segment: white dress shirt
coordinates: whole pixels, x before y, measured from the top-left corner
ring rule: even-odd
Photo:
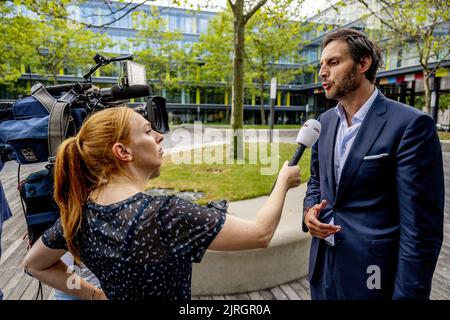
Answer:
[[[336,191],[339,185],[340,176],[346,160],[356,137],[359,131],[359,129],[366,115],[378,94],[378,89],[375,88],[372,94],[352,118],[351,121],[352,125],[350,127],[348,124],[345,112],[340,102],[334,109],[340,120],[340,121],[337,133],[334,151],[334,169],[336,185]],[[330,245],[334,245],[334,234],[325,239]],[[332,217],[329,223],[334,225],[334,218]]]

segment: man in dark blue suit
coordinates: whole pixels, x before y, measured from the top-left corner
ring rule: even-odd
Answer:
[[[318,141],[312,148],[311,173],[304,204],[303,230],[313,236],[310,249],[309,276],[312,299],[429,299],[432,279],[443,238],[444,187],[442,153],[434,122],[429,116],[414,108],[386,98],[374,85],[376,71],[381,61],[380,49],[365,34],[352,29],[341,29],[326,36],[323,43],[320,74],[327,99],[339,100],[338,106],[320,115],[322,131]]]

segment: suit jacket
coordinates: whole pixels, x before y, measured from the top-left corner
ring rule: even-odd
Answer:
[[[343,299],[425,299],[429,297],[432,278],[443,239],[444,183],[442,153],[434,121],[424,113],[414,108],[386,98],[379,92],[360,128],[341,173],[341,178],[337,191],[334,173],[334,148],[339,119],[334,110],[329,110],[319,116],[322,127],[322,132],[316,144],[312,148],[311,173],[303,208],[309,208],[326,198],[329,203],[318,218],[327,223],[333,215],[335,224],[343,227],[335,236],[335,284]],[[324,263],[318,255],[320,239],[313,237],[310,250],[309,279],[313,279],[317,263]],[[378,266],[382,289],[368,289],[367,282],[374,280],[369,278]],[[303,222],[303,231],[309,231]]]

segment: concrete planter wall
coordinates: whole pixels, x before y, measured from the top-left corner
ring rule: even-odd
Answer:
[[[229,252],[221,252],[208,250],[200,264],[194,264],[192,282],[192,295],[217,295],[241,293],[251,291],[255,291],[273,287],[304,277],[308,272],[308,261],[309,257],[310,235],[299,233],[295,234],[283,235],[279,239],[274,239],[268,248],[243,251]]]
[[[192,295],[217,295],[241,293],[251,291],[255,291],[273,287],[304,277],[308,272],[309,251],[311,236],[301,230],[301,222],[302,202],[306,189],[306,182],[300,186],[289,191],[287,195],[280,223],[268,248],[251,250],[225,252],[208,250],[200,264],[194,264],[192,279]],[[262,206],[267,197],[259,198],[236,202],[230,204],[229,211],[233,215],[248,219],[254,219],[258,209]]]

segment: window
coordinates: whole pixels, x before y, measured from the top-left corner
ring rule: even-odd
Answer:
[[[201,103],[204,104],[223,104],[224,102],[224,92],[222,88],[202,88],[201,91]]]
[[[314,83],[314,73],[312,72],[306,72],[296,76],[296,78],[294,82],[296,84],[305,84]]]
[[[169,17],[169,30],[173,32],[174,31],[178,31],[184,33],[194,33],[194,18],[192,17],[186,16],[172,15],[170,16]]]
[[[80,12],[80,18],[82,22],[93,25],[97,25],[101,23],[101,21],[99,21],[99,14],[97,8],[85,7],[81,7]]]
[[[192,33],[194,32],[193,27],[194,21],[192,17],[183,17],[184,27],[182,31],[184,33]]]
[[[126,28],[132,28],[132,18],[130,13],[125,16],[121,18],[120,17],[127,11],[122,10],[111,16],[111,19],[120,19],[118,20],[117,20],[111,25],[115,27]]]
[[[196,88],[186,88],[185,91],[185,103],[188,104],[195,104],[196,102]]]
[[[169,29],[171,32],[176,31],[181,31],[182,23],[182,21],[180,16],[176,16],[172,15],[173,16],[169,16]]]
[[[166,14],[162,14],[164,15],[161,15],[161,20],[162,18],[163,24],[164,26],[162,31],[170,31],[170,16]]]
[[[199,18],[197,24],[197,33],[205,33],[207,32],[209,19],[207,18]]]
[[[310,63],[318,60],[317,49],[317,47],[308,47],[301,51],[302,57],[306,59],[306,63]]]
[[[70,5],[68,6],[69,18],[76,21],[80,21],[81,20],[80,17],[81,11],[79,7],[72,5]]]
[[[168,103],[181,103],[181,94],[182,94],[180,89],[173,89],[171,90],[167,90],[166,93],[166,98]]]
[[[111,39],[114,44],[113,48],[108,48],[107,51],[111,53],[128,53],[133,51],[132,44],[128,39],[129,37],[125,35],[110,35]]]

